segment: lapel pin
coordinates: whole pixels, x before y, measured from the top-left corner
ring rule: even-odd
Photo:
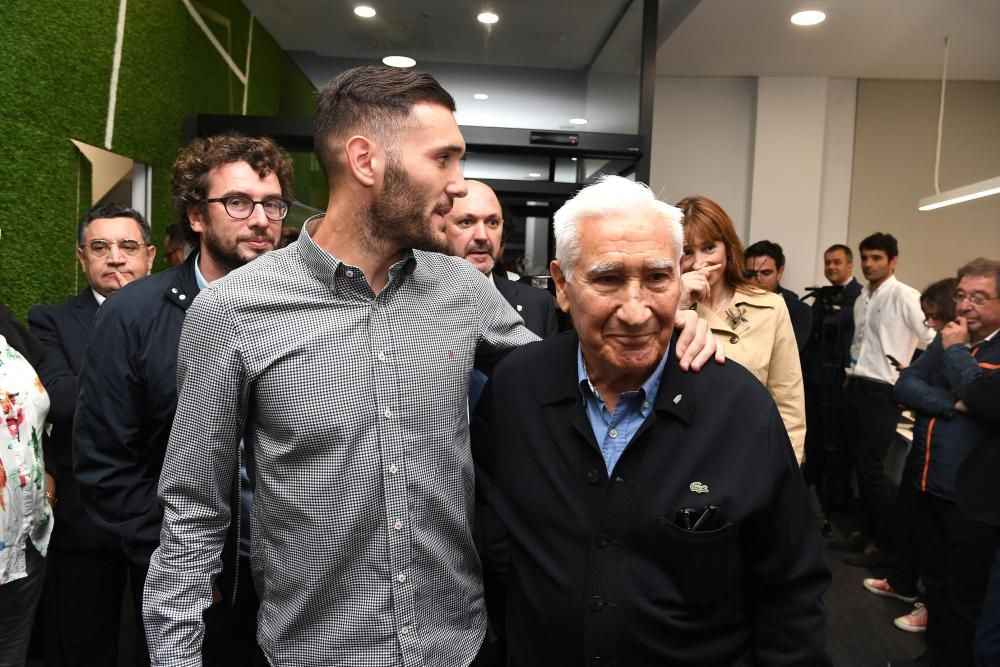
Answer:
[[[524,309],[523,308],[522,305],[518,304],[516,307],[517,311],[520,312]]]
[[[673,402],[674,404],[678,404],[682,399],[682,394],[678,394],[673,398]]]

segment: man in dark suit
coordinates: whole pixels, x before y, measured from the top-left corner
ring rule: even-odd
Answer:
[[[812,319],[810,308],[800,300],[796,293],[780,286],[785,264],[785,257],[781,245],[767,240],[762,240],[748,246],[745,252],[745,274],[753,280],[762,289],[780,294],[786,303],[800,355],[808,342]]]
[[[847,245],[834,244],[824,252],[824,275],[831,284],[816,292],[812,306],[812,324],[809,342],[804,355],[803,372],[805,389],[807,426],[805,474],[809,485],[815,487],[825,508],[846,505],[849,491],[849,465],[841,431],[845,398],[844,386],[846,368],[849,364],[849,352],[854,333],[854,305],[863,287],[853,276],[853,252]],[[859,543],[856,537],[853,544],[834,545],[853,550]]]
[[[557,324],[555,302],[551,295],[546,291],[507,279],[502,270],[493,271],[498,264],[497,255],[501,247],[504,221],[500,202],[490,187],[478,181],[467,180],[468,196],[454,200],[453,208],[447,216],[446,230],[451,254],[463,257],[477,268],[488,278],[523,319],[526,327],[540,337],[545,338],[557,332]]]
[[[697,374],[683,372],[670,352],[680,288],[681,211],[658,201],[644,185],[614,175],[582,190],[555,215],[556,260],[550,265],[560,307],[571,315],[576,329],[514,351],[496,367],[475,414],[472,437],[480,490],[508,529],[510,549],[506,628],[510,665],[829,664],[822,596],[830,582],[795,456],[773,400],[754,377],[738,364],[708,365]]]
[[[28,321],[32,332],[45,348],[45,357],[36,369],[50,396],[49,420],[54,426],[50,437],[44,442],[47,468],[56,478],[59,502],[55,509],[55,526],[48,554],[48,568],[44,598],[44,627],[49,631],[45,643],[47,665],[116,665],[120,609],[128,568],[117,537],[96,525],[84,509],[72,467],[72,425],[78,390],[78,375],[94,318],[102,301],[126,284],[149,274],[155,255],[149,224],[138,211],[116,204],[96,205],[79,221],[77,257],[89,287],[67,301],[53,306],[36,306],[30,311]]]

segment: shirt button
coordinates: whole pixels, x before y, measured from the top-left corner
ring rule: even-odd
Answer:
[[[386,356],[384,352],[380,351],[377,353],[377,357],[380,361],[385,362],[387,357]]]
[[[406,575],[403,573],[399,573],[397,576],[397,581],[400,583],[405,583],[406,579]]]
[[[346,272],[345,270],[345,275],[350,278],[354,277],[354,272],[351,270],[347,270]]]
[[[398,471],[398,467],[394,464],[390,464],[389,468],[388,469],[391,474],[395,475]]]
[[[409,634],[409,626],[403,626],[400,630],[400,634],[405,635]]]
[[[393,528],[398,531],[402,529],[403,525],[401,521],[397,520],[393,525]]]
[[[644,409],[649,408],[649,403],[648,401],[644,401],[642,405],[642,406]]]
[[[617,438],[618,434],[618,433],[617,429],[613,428],[611,429],[610,429],[608,433],[609,437],[613,439]]]
[[[391,410],[387,408],[385,408],[383,412],[383,415],[386,419],[391,418],[392,414]]]
[[[601,480],[601,475],[599,471],[595,469],[593,469],[588,472],[586,476],[588,483],[594,485],[598,484]]]

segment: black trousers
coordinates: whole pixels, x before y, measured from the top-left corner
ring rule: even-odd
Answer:
[[[45,640],[44,656],[47,667],[115,667],[118,663],[118,641],[122,602],[128,574],[128,563],[120,549],[92,550],[73,550],[50,545],[47,554],[47,569],[40,622],[44,624]]]
[[[874,539],[877,545],[884,551],[893,552],[896,548],[891,524],[892,496],[889,484],[884,473],[884,459],[895,432],[899,417],[899,407],[894,398],[892,385],[853,377],[847,387],[847,416],[848,441],[857,478],[860,498],[860,524],[862,533]]]
[[[977,621],[983,605],[996,545],[996,528],[967,518],[952,502],[923,493],[918,514],[921,542],[922,573],[925,586],[925,602],[930,620],[926,634],[928,658],[931,665],[946,667],[973,666],[973,644]]]
[[[905,472],[898,491],[894,512],[894,519],[897,550],[897,559],[895,568],[888,578],[890,585],[901,594],[909,596],[918,595],[917,583],[920,576],[921,562],[920,552],[919,519],[918,515],[921,510],[921,492],[914,486],[910,472]]]

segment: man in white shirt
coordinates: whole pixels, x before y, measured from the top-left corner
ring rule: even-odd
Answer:
[[[900,368],[908,363],[918,345],[923,348],[933,340],[934,331],[925,326],[917,290],[896,280],[894,274],[898,260],[898,241],[890,234],[874,233],[859,243],[863,272],[868,284],[854,303],[854,335],[850,350],[846,408],[846,438],[857,476],[860,499],[860,536],[852,536],[850,545],[862,553],[845,557],[847,564],[871,568],[891,562],[894,549],[891,521],[892,495],[883,471],[884,458],[898,421],[899,411],[893,392]]]

